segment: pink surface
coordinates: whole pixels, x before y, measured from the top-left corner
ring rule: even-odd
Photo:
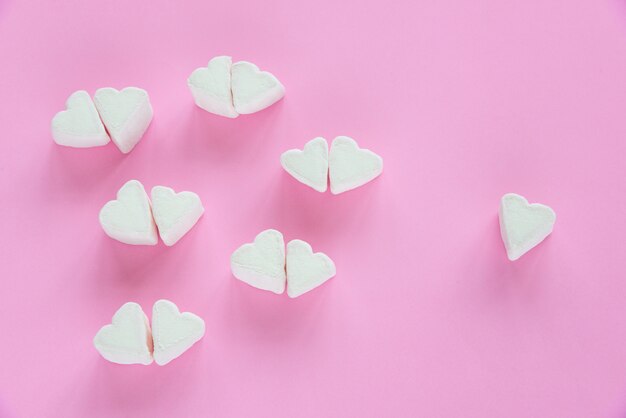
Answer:
[[[448,1],[200,1],[184,3],[166,1],[45,2],[0,1],[0,177],[2,234],[0,240],[0,408],[3,416],[32,417],[508,417],[614,417],[626,415],[626,168],[626,3],[616,0]],[[92,347],[92,338],[124,301],[137,301],[148,311],[158,298],[167,298],[205,318],[208,333],[200,343],[166,367],[121,366],[105,362]],[[147,135],[127,157],[112,146],[79,151],[54,145],[49,132],[50,120],[73,90],[133,85],[146,88],[156,113]],[[97,221],[98,210],[130,178],[140,179],[148,189],[157,184],[198,192],[208,210],[195,229],[174,247],[131,247],[106,238]],[[296,300],[259,291],[231,278],[228,258],[235,248],[269,226],[283,231],[286,239],[301,238],[333,257],[339,274],[322,287]],[[234,120],[213,116],[195,107],[185,81],[190,72],[216,54],[230,54],[272,71],[287,87],[287,98],[264,112]],[[329,138],[346,133],[385,158],[385,173],[375,182],[343,195],[320,194],[294,181],[280,167],[279,154],[321,134]],[[498,200],[507,191],[553,206],[558,215],[554,234],[515,264],[507,261],[497,224]]]

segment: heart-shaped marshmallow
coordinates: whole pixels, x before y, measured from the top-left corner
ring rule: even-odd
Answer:
[[[299,181],[320,192],[326,192],[328,184],[328,145],[326,140],[322,137],[318,137],[305,144],[303,150],[296,149],[288,150],[281,155],[281,163],[284,169],[292,176]]]
[[[94,97],[95,105],[105,126],[113,141],[123,154],[130,152],[139,141],[150,124],[153,116],[153,110],[147,92],[142,89],[134,87],[127,87],[120,91],[108,87],[97,90]]]
[[[299,296],[319,286],[336,275],[336,269],[334,263],[326,254],[319,252],[313,254],[312,247],[306,242],[298,239],[290,241],[287,245],[286,265],[287,277],[287,293],[289,297],[294,298]]]
[[[556,214],[550,207],[537,203],[531,204],[522,196],[512,193],[504,195],[501,199],[499,211],[499,219],[502,238],[506,249],[508,258],[512,261],[517,259],[544,240],[552,231],[556,218]]]
[[[235,111],[241,114],[249,114],[257,112],[270,106],[282,98],[285,93],[284,87],[276,77],[270,73],[265,71],[260,71],[257,66],[249,62],[243,61],[239,61],[232,65],[232,83],[231,87]]]
[[[95,347],[104,358],[109,361],[120,364],[139,364],[148,365],[152,363],[152,349],[153,349],[151,332],[148,320],[145,314],[139,305],[133,302],[128,302],[121,307],[114,315],[112,319],[112,323],[101,328],[94,338],[93,342]]]
[[[257,235],[253,243],[247,243],[238,248],[231,256],[231,269],[234,276],[240,280],[254,287],[280,294],[284,292],[286,279],[285,268],[285,248],[283,236],[279,231],[270,229],[262,232]]]
[[[153,355],[155,362],[159,365],[165,365],[182,354],[203,337],[205,333],[205,324],[203,320],[195,314],[188,312],[181,313],[175,304],[166,300],[159,300],[153,305],[152,324],[152,333],[154,345],[154,350]]]
[[[124,243],[134,245],[156,245],[158,241],[157,229],[152,216],[150,202],[142,184],[136,180],[130,180],[121,187],[117,194],[117,199],[107,202],[100,211],[99,218],[102,227],[106,234],[110,237]]]
[[[87,91],[79,90],[70,95],[66,102],[66,110],[57,113],[53,118],[51,124],[52,137],[57,144],[65,146],[80,148],[93,147],[106,145],[110,140],[94,104]]]
[[[194,98],[195,103],[201,108],[211,113],[231,118],[235,118],[239,115],[235,110],[233,103],[231,88],[231,74],[232,60],[230,56],[219,56],[211,59],[206,67],[200,67],[193,71],[187,81],[190,90]]]
[[[187,191],[176,193],[170,188],[162,186],[154,186],[151,192],[152,204],[152,211],[158,230],[158,232],[165,245],[172,246],[192,228],[203,214],[204,210],[199,196],[195,193]]]
[[[380,175],[383,169],[383,162],[382,158],[373,152],[367,149],[361,149],[353,139],[346,136],[338,136],[334,140],[331,146],[329,154],[329,172],[331,193],[338,194],[351,190],[369,182]]]

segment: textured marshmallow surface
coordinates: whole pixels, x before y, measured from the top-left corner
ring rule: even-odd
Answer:
[[[182,354],[203,337],[205,333],[205,325],[204,320],[192,313],[188,312],[181,313],[175,304],[166,300],[159,300],[153,305],[152,322],[152,333],[154,345],[154,352],[153,354],[155,362],[160,365],[165,365]]]
[[[296,149],[288,150],[281,155],[281,165],[289,174],[299,181],[320,192],[326,192],[328,184],[328,145],[326,140],[321,137],[317,137],[305,144],[303,150]]]
[[[144,133],[150,124],[153,116],[153,112],[147,92],[142,89],[134,87],[127,87],[120,91],[108,87],[97,90],[94,97],[94,102],[102,120],[113,141],[122,152],[126,153],[130,152],[141,139]]]
[[[52,137],[57,144],[65,146],[80,148],[93,147],[105,145],[110,141],[103,124],[91,98],[86,91],[80,90],[70,95],[66,102],[66,110],[57,113],[53,118],[51,124]]]
[[[231,87],[235,110],[240,114],[248,114],[257,112],[270,106],[282,98],[285,93],[284,87],[276,77],[270,73],[265,71],[260,71],[257,66],[249,62],[243,61],[239,61],[232,65],[232,83]]]
[[[512,193],[504,195],[501,199],[499,213],[500,226],[502,238],[510,261],[516,260],[545,239],[552,231],[556,218],[556,214],[550,207],[537,203],[529,204],[527,200],[522,196]]]
[[[344,136],[338,136],[334,140],[330,148],[329,157],[329,172],[331,193],[338,194],[358,187],[367,183],[380,175],[383,169],[383,161],[381,157],[369,150],[359,148],[356,142],[351,138]]]
[[[287,245],[286,265],[287,277],[287,293],[289,297],[294,298],[299,296],[321,285],[336,274],[336,269],[333,261],[326,254],[319,252],[314,254],[311,246],[303,240],[292,240]]]
[[[206,67],[201,67],[194,70],[187,80],[188,86],[194,98],[195,103],[201,108],[211,113],[231,118],[235,118],[239,115],[235,110],[233,103],[231,88],[231,74],[232,60],[230,56],[219,56],[211,59]]]
[[[134,245],[156,245],[158,241],[157,229],[152,216],[150,202],[142,184],[136,180],[130,180],[118,191],[116,200],[108,201],[100,211],[99,218],[102,227],[106,234],[110,237],[124,243]]]
[[[279,231],[270,229],[262,232],[257,235],[253,243],[247,243],[238,248],[231,256],[231,269],[234,276],[240,280],[254,287],[280,294],[284,292],[286,279],[285,268],[285,248],[283,236]]]
[[[196,223],[202,215],[204,211],[200,198],[196,193],[186,191],[175,193],[173,189],[162,186],[154,186],[151,192],[152,211],[159,234],[165,245],[169,246],[173,245],[189,231]]]
[[[104,358],[109,361],[120,364],[140,364],[147,365],[152,363],[152,337],[148,319],[139,304],[132,302],[128,302],[118,309],[112,319],[112,323],[101,328],[94,338],[93,342],[95,347]]]

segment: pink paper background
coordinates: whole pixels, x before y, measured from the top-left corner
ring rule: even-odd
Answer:
[[[442,1],[193,1],[5,1],[0,2],[0,258],[0,415],[22,417],[569,417],[617,417],[626,415],[626,168],[626,4],[622,0]],[[207,333],[202,341],[166,367],[120,366],[103,361],[91,344],[95,333],[125,301],[138,301],[148,313],[158,298],[167,298],[206,319]],[[133,152],[125,157],[113,145],[80,151],[54,145],[48,123],[73,90],[131,86],[147,88],[156,113],[151,128]],[[126,180],[137,178],[148,188],[160,184],[199,193],[206,207],[206,215],[176,247],[131,247],[106,238],[97,221],[98,210]],[[286,239],[303,238],[335,260],[339,274],[322,287],[296,300],[259,291],[231,278],[228,258],[235,248],[269,226],[283,231]],[[195,108],[185,81],[191,71],[219,53],[249,60],[274,73],[287,87],[287,98],[264,112],[230,121]],[[344,133],[385,157],[385,173],[372,184],[339,196],[318,193],[294,181],[280,168],[279,153],[320,135],[330,139]],[[554,234],[517,263],[506,259],[497,224],[497,201],[509,191],[552,206],[559,216]]]

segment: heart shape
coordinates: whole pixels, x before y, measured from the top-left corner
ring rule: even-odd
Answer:
[[[516,260],[541,242],[552,232],[556,218],[555,212],[549,207],[545,205],[536,203],[531,204],[522,196],[512,193],[503,195],[500,204],[499,215],[501,234],[507,253],[509,260]]]
[[[288,150],[281,155],[281,164],[286,171],[297,180],[320,192],[326,192],[328,185],[328,145],[326,140],[320,136],[307,142],[302,150],[296,149]]]
[[[334,263],[326,254],[319,252],[314,254],[311,246],[306,242],[298,239],[290,241],[287,245],[286,267],[287,275],[287,293],[289,297],[294,298],[299,296],[319,286],[336,275],[336,269]]]
[[[231,89],[231,74],[232,60],[230,56],[218,56],[210,60],[207,66],[198,68],[192,72],[187,82],[196,104],[201,108],[211,113],[231,118],[235,118],[239,115],[235,110],[233,103],[233,99]]]
[[[285,249],[283,235],[278,231],[270,229],[261,232],[255,238],[254,242],[245,244],[234,251],[231,257],[231,269],[234,276],[240,280],[254,287],[280,294],[284,292],[286,279],[285,268]]]
[[[205,324],[203,320],[195,314],[188,312],[181,313],[175,304],[166,300],[159,300],[153,305],[152,324],[152,333],[154,345],[154,350],[153,355],[155,362],[159,365],[164,365],[182,354],[203,337],[205,333]]]
[[[151,192],[152,204],[152,211],[158,230],[158,232],[165,245],[169,246],[173,245],[189,231],[196,223],[202,215],[204,211],[200,198],[196,193],[185,191],[176,194],[173,189],[162,186],[154,186]]]
[[[148,365],[152,363],[152,337],[147,317],[139,305],[133,302],[128,302],[118,309],[112,319],[112,323],[101,328],[94,338],[94,345],[103,357],[109,361],[120,364],[139,364]]]
[[[259,70],[257,66],[249,62],[244,61],[240,61],[232,65],[232,82],[231,87],[235,111],[241,114],[248,114],[257,112],[270,106],[282,98],[285,93],[284,87],[275,76],[268,72]]]
[[[102,227],[106,234],[110,237],[124,243],[134,245],[156,245],[158,241],[157,229],[153,219],[149,199],[142,184],[136,180],[130,180],[121,187],[117,193],[117,199],[107,202],[100,211],[99,218]]]
[[[142,89],[134,87],[127,87],[120,91],[109,87],[103,88],[97,90],[94,96],[94,102],[102,120],[113,141],[123,153],[129,153],[140,140],[150,124],[153,116],[153,112],[147,92]]]
[[[55,142],[60,145],[79,148],[93,147],[106,145],[110,140],[108,135],[92,100],[87,91],[79,90],[70,95],[66,102],[66,110],[57,113],[53,118],[51,124],[52,135]]]
[[[382,158],[373,152],[367,149],[361,149],[353,139],[345,136],[338,136],[334,140],[331,146],[329,154],[329,172],[331,193],[338,194],[351,190],[369,182],[380,175],[383,169],[383,162]]]

